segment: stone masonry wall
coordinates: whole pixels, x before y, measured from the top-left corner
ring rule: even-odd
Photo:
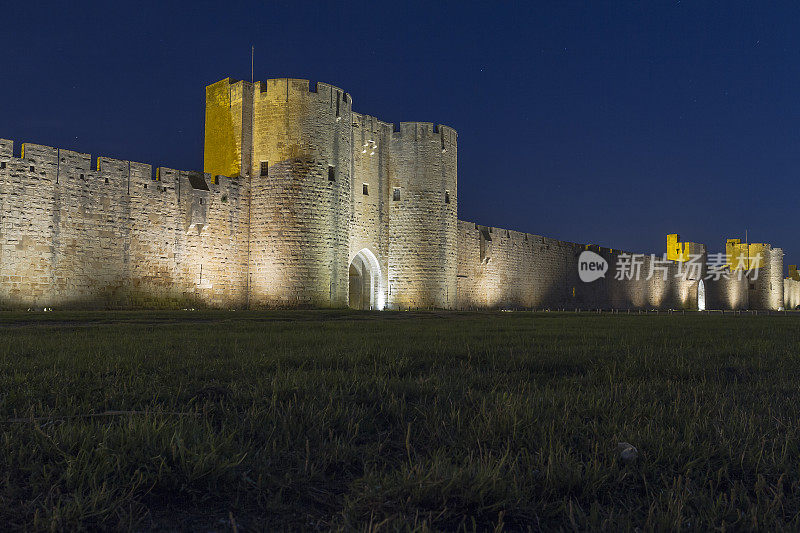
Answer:
[[[651,257],[645,255],[639,279],[616,279],[615,266],[622,251],[588,245],[582,245],[515,231],[483,226],[458,220],[458,292],[457,307],[463,309],[486,308],[643,309],[696,309],[698,304],[698,284],[707,274],[704,266],[698,277],[691,279],[678,275],[684,263],[670,261],[665,274],[656,268],[651,279],[647,279],[651,266]],[[703,279],[707,308],[747,309],[747,281],[730,276],[719,280]],[[582,282],[578,276],[578,257],[583,250],[591,250],[603,257],[610,265],[606,276],[590,283]]]
[[[457,132],[450,127],[421,122],[393,124],[353,112],[351,95],[331,85],[284,78],[252,83],[226,79],[206,87],[205,174],[147,165],[26,143],[16,158],[12,141],[0,139],[0,308],[53,307],[180,307],[204,305],[225,308],[252,307],[346,306],[351,295],[378,308],[465,308],[696,309],[701,289],[708,309],[775,309],[800,305],[800,282],[783,278],[783,251],[765,244],[748,244],[765,253],[756,277],[705,278],[705,269],[692,280],[677,276],[685,264],[676,260],[647,280],[652,260],[646,255],[639,279],[616,279],[614,267],[622,252],[457,220]],[[578,277],[578,256],[587,249],[601,255],[612,266],[606,277],[586,284]],[[360,286],[349,288],[351,263]],[[691,249],[705,254],[704,246],[682,242]]]
[[[436,129],[432,123],[401,123],[398,131],[392,132],[391,139],[389,174],[390,201],[389,214],[391,237],[389,241],[389,286],[388,305],[393,308],[453,308],[456,303],[456,275],[458,259],[457,218],[457,141],[455,129],[440,125]],[[398,189],[399,198],[395,200],[394,189]]]
[[[352,214],[350,232],[349,262],[353,262],[356,255],[366,249],[374,256],[379,266],[380,283],[372,289],[381,294],[377,300],[385,302],[388,294],[388,281],[390,230],[389,207],[391,200],[391,194],[389,184],[389,169],[391,156],[390,145],[393,126],[370,116],[353,113],[352,131],[353,145]]]
[[[784,307],[783,256],[783,250],[779,248],[774,248],[770,247],[768,256],[769,260],[769,270],[765,274],[765,279],[764,288],[766,295],[760,308],[765,309],[778,309]]]
[[[113,307],[211,305],[222,307],[241,307],[245,300],[245,257],[239,236],[244,219],[241,207],[242,190],[237,180],[161,168],[154,177],[150,165],[100,157],[93,166],[91,155],[26,143],[19,157],[13,157],[13,141],[0,141],[0,308],[50,307],[75,307],[98,308]],[[202,191],[205,220],[189,229],[192,201],[199,204],[191,182],[209,189]]]
[[[748,296],[748,280],[746,276],[739,276],[737,272],[733,272],[727,271],[727,277],[721,277],[717,280],[711,279],[704,281],[706,293],[706,309],[714,309],[733,310],[750,309],[751,307]]]
[[[348,268],[351,209],[352,137],[351,97],[334,86],[319,83],[311,90],[308,80],[273,79],[253,84],[244,83],[245,91],[252,90],[254,106],[252,126],[251,210],[249,250],[251,306],[346,306],[348,297]]]
[[[800,281],[789,278],[784,278],[784,305],[786,310],[795,310],[799,304],[800,306]]]

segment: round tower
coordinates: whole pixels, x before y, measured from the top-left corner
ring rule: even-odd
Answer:
[[[748,292],[749,308],[754,309],[777,310],[783,307],[783,251],[779,248],[774,248],[768,243],[751,243],[743,245],[750,269],[747,274],[749,288]]]
[[[351,96],[340,89],[323,83],[310,87],[308,80],[290,79],[272,79],[252,85],[252,152],[248,178],[250,183],[249,290],[251,306],[346,306],[348,297],[348,267],[352,148]]]
[[[769,274],[770,278],[769,283],[769,304],[768,309],[775,310],[784,309],[783,257],[783,250],[780,248],[771,248],[769,258],[770,265]]]
[[[389,284],[388,305],[393,308],[454,308],[456,300],[457,255],[457,133],[451,128],[440,125],[437,129],[432,123],[400,123],[400,128],[391,135],[389,162],[389,253],[388,278]]]

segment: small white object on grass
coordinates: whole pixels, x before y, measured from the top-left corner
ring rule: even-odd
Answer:
[[[638,450],[634,446],[629,443],[625,442],[618,442],[617,450],[619,457],[623,462],[628,463],[636,460],[638,456]]]

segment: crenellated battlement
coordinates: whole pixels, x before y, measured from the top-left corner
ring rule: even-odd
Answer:
[[[325,139],[336,137],[337,152],[352,142],[350,156],[357,157],[362,153],[372,156],[392,149],[391,141],[398,148],[426,145],[425,153],[421,157],[430,158],[440,149],[446,166],[454,169],[458,133],[453,128],[428,122],[405,122],[393,124],[374,117],[353,112],[351,95],[339,87],[327,83],[295,78],[274,78],[252,82],[227,78],[206,87],[206,112],[204,162],[204,170],[224,175],[244,175],[260,172],[256,165],[283,157],[284,153],[304,153]],[[288,122],[273,114],[275,108],[286,108],[290,118]],[[290,131],[293,138],[290,143],[278,137]],[[449,198],[455,194],[455,183],[447,187]]]
[[[443,147],[448,147],[457,143],[457,131],[451,127],[445,125],[428,122],[400,122],[399,125],[393,125],[392,138],[399,140],[411,140],[417,142],[441,142]]]
[[[58,149],[48,146],[29,143],[22,143],[21,148],[21,157],[19,158],[35,163],[56,163],[58,159]]]
[[[569,241],[565,241],[545,236],[497,227],[483,226],[476,223],[460,220],[458,220],[459,231],[465,233],[482,234],[484,239],[496,242],[501,246],[506,244],[530,246],[535,249],[541,247],[551,247],[563,249],[593,249],[598,251],[604,249],[596,245],[589,244],[585,245]]]
[[[0,160],[6,160],[12,157],[13,153],[14,144],[12,140],[6,139],[0,139]]]
[[[59,156],[60,162],[77,169],[89,171],[91,167],[91,155],[70,150],[60,149],[59,152]]]
[[[235,95],[234,86],[238,92],[250,88],[259,99],[275,102],[286,102],[301,99],[316,99],[327,103],[333,106],[338,101],[341,108],[351,109],[352,105],[352,98],[350,94],[338,87],[322,82],[312,82],[307,79],[285,78],[275,78],[262,81],[248,82],[237,82],[232,84],[232,99]]]
[[[651,255],[619,249],[611,248],[589,243],[585,244],[562,240],[550,237],[497,227],[485,226],[471,222],[460,220],[458,222],[459,231],[466,234],[477,234],[482,232],[488,239],[500,245],[511,244],[515,245],[520,244],[535,247],[556,248],[566,250],[573,250],[577,252],[585,250],[593,251],[600,254],[620,254],[641,255],[647,257]],[[692,252],[701,255],[705,253],[705,245],[696,243],[686,243],[691,245]],[[679,261],[670,257],[669,260]]]
[[[360,132],[387,136],[391,135],[395,128],[394,124],[380,120],[376,117],[353,112],[352,117],[354,132],[356,135]]]
[[[250,91],[262,100],[277,102],[288,102],[294,100],[316,98],[327,103],[333,108],[337,103],[352,111],[352,96],[341,88],[324,82],[313,82],[307,79],[289,78],[273,78],[260,81],[250,82],[226,78],[220,82],[227,82],[230,87],[230,102],[241,101],[245,92]],[[358,128],[370,127],[375,132],[388,132],[397,137],[419,139],[423,138],[438,137],[446,144],[454,144],[458,141],[456,129],[445,125],[428,122],[401,122],[397,124],[384,121],[375,117],[352,112],[353,127]]]
[[[94,161],[91,154],[32,143],[22,143],[20,157],[13,156],[14,140],[0,139],[0,158],[5,164],[0,171],[7,170],[10,176],[20,178],[24,175],[47,176],[52,173],[52,184],[67,187],[74,183],[80,183],[81,188],[93,184],[97,186],[117,186],[129,193],[131,184],[138,186],[152,194],[176,189],[176,182],[181,179],[190,180],[190,176],[201,176],[204,181],[211,185],[210,192],[219,192],[229,187],[231,183],[239,179],[163,167],[156,167],[149,164],[103,156],[98,156]]]
[[[369,115],[364,115],[354,112],[352,115],[354,134],[369,137],[385,136],[392,140],[399,141],[411,140],[413,142],[438,142],[444,149],[457,145],[457,131],[449,126],[427,122],[412,122],[390,123]]]

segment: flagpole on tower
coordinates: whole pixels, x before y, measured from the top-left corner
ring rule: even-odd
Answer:
[[[254,74],[253,64],[254,62],[254,46],[251,45],[251,83],[253,82]]]

